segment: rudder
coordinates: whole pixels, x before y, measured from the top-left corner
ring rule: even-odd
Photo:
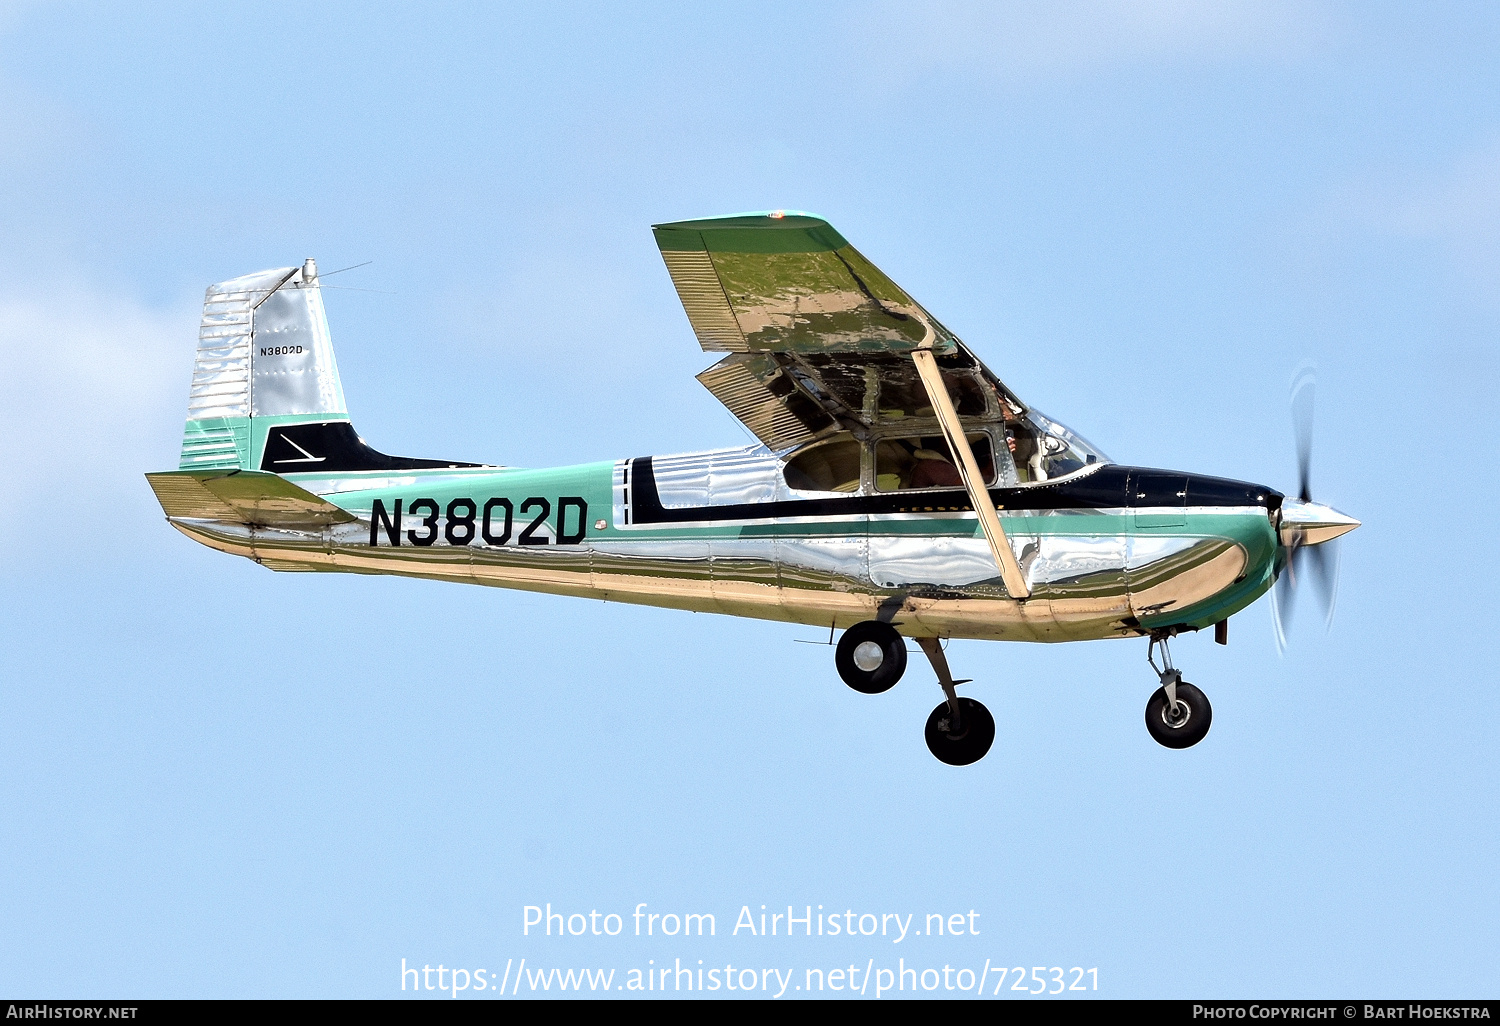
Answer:
[[[348,417],[314,262],[310,257],[302,267],[271,269],[210,286],[206,292],[179,465],[180,470],[253,470],[264,448],[267,430],[274,426],[309,422],[348,422]]]

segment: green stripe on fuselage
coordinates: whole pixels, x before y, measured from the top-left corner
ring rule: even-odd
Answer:
[[[352,513],[367,518],[377,498],[389,511],[399,498],[407,511],[416,499],[432,499],[444,514],[453,500],[470,499],[480,506],[491,497],[509,499],[515,508],[515,533],[531,521],[533,514],[520,512],[527,498],[544,498],[553,505],[548,524],[555,529],[560,497],[579,497],[588,505],[582,545],[620,541],[641,542],[831,539],[850,537],[888,538],[977,539],[983,537],[976,517],[958,513],[798,517],[756,521],[616,526],[614,515],[616,462],[600,462],[559,468],[539,469],[510,468],[432,469],[334,474],[289,474],[285,476]],[[1249,605],[1272,584],[1277,542],[1263,510],[1250,507],[1187,513],[1181,525],[1138,529],[1131,510],[1004,511],[1001,522],[1015,539],[1055,537],[1126,540],[1131,534],[1163,540],[1222,541],[1239,545],[1247,556],[1243,577],[1208,601],[1143,619],[1143,626],[1178,624],[1205,627]],[[326,493],[318,485],[337,481],[348,489]],[[362,478],[378,486],[354,488]]]

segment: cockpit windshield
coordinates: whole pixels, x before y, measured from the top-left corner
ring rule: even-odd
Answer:
[[[1052,480],[1075,472],[1091,464],[1114,462],[1099,449],[1063,425],[1032,409],[1017,419],[1007,419],[1005,427],[1007,445],[1014,459],[1018,480],[1022,483]]]

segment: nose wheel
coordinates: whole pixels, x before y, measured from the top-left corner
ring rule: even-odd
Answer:
[[[1195,686],[1181,679],[1181,672],[1172,665],[1166,636],[1152,638],[1148,648],[1148,661],[1160,678],[1162,686],[1151,695],[1145,710],[1146,727],[1154,740],[1167,748],[1182,749],[1195,745],[1208,733],[1212,719],[1212,708],[1206,696]],[[1163,667],[1157,668],[1153,651],[1159,643],[1163,654]]]

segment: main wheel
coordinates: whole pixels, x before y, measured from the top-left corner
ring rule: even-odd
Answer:
[[[991,748],[995,735],[995,721],[984,705],[972,698],[960,697],[958,701],[960,712],[958,731],[953,731],[952,712],[946,700],[937,706],[927,720],[925,731],[926,742],[933,755],[945,764],[957,766],[969,765],[981,759]]]
[[[846,630],[838,642],[835,657],[837,670],[842,680],[851,688],[864,694],[878,694],[890,689],[900,680],[906,667],[907,655],[904,639],[892,626],[878,621],[863,621]]]
[[[1201,690],[1185,681],[1176,685],[1177,709],[1169,709],[1165,687],[1156,690],[1148,701],[1145,713],[1146,726],[1152,737],[1163,746],[1176,749],[1191,747],[1203,739],[1211,726],[1212,712],[1210,703]]]

